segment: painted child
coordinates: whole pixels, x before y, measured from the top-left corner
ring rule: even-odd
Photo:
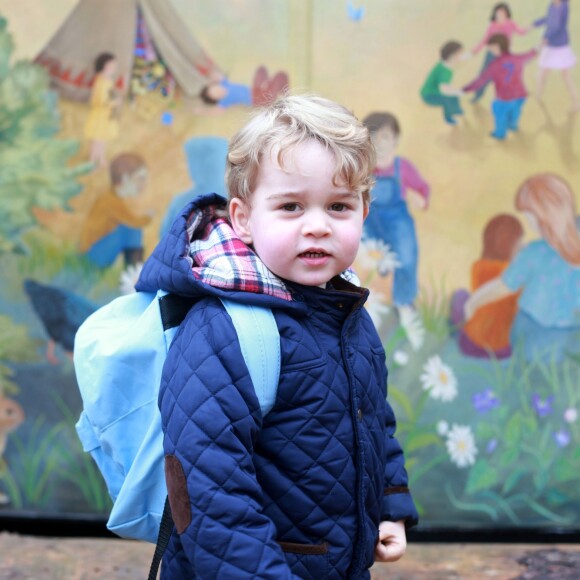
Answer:
[[[487,42],[488,47],[495,57],[484,72],[476,79],[463,88],[464,92],[477,91],[491,81],[495,87],[496,97],[492,103],[492,113],[494,117],[495,127],[490,136],[498,140],[505,140],[508,131],[518,131],[522,110],[528,95],[523,79],[523,70],[525,65],[537,55],[538,51],[534,49],[522,54],[512,54],[510,51],[508,38],[501,34],[495,34]]]
[[[580,235],[576,226],[576,208],[574,194],[568,183],[557,175],[542,173],[528,178],[520,187],[517,193],[515,203],[517,209],[523,212],[530,226],[541,237],[523,247],[500,277],[488,282],[476,290],[466,303],[465,308],[466,319],[470,320],[480,307],[505,297],[514,292],[521,291],[518,304],[519,310],[511,330],[511,341],[512,349],[522,343],[527,359],[552,358],[560,361],[567,353],[578,354],[580,350]]]
[[[108,142],[117,138],[119,130],[118,119],[118,111],[121,104],[121,97],[115,92],[114,85],[117,69],[117,62],[115,56],[110,53],[102,53],[96,58],[94,68],[96,73],[90,99],[90,109],[83,134],[90,142],[90,148],[89,161],[102,168],[107,166],[106,147]]]
[[[519,26],[512,18],[511,9],[507,3],[499,2],[493,7],[490,19],[490,23],[482,39],[470,52],[474,55],[478,54],[487,44],[489,39],[496,34],[501,34],[508,38],[510,42],[514,34],[523,35],[527,34],[530,29]],[[497,56],[491,51],[487,50],[481,70],[480,75],[486,70],[489,65]],[[483,95],[488,83],[475,92],[472,102],[478,102]]]
[[[464,354],[474,357],[487,358],[491,355],[499,359],[511,356],[510,335],[511,327],[517,312],[518,293],[514,293],[479,308],[459,333],[459,347]],[[486,225],[483,234],[483,248],[481,258],[471,266],[471,292],[475,291],[489,281],[498,278],[508,266],[521,247],[524,232],[521,223],[516,217],[506,214],[495,215]],[[452,311],[457,313],[461,318],[452,321],[458,326],[463,325],[463,307],[469,295],[465,290],[459,290],[454,297]]]
[[[113,159],[110,166],[111,190],[99,197],[89,211],[80,239],[80,251],[86,254],[90,261],[102,268],[111,266],[122,252],[126,265],[141,263],[143,259],[142,229],[151,222],[153,213],[137,214],[132,210],[130,200],[143,192],[146,186],[148,174],[145,162],[139,155],[132,153],[123,153]]]
[[[249,106],[263,106],[273,101],[279,95],[287,91],[289,87],[289,79],[287,73],[279,71],[271,78],[265,66],[261,66],[256,69],[251,87],[243,84],[233,83],[224,75],[216,71],[211,74],[210,81],[200,92],[200,98],[204,104],[222,110],[238,105]],[[196,112],[202,112],[202,109],[197,109]]]
[[[457,124],[456,116],[464,114],[459,99],[463,91],[452,86],[453,70],[462,59],[463,51],[463,47],[459,42],[453,41],[449,41],[443,45],[440,51],[440,55],[441,59],[431,70],[421,89],[420,94],[424,102],[428,105],[442,108],[445,122],[452,125]]]
[[[288,96],[259,111],[231,140],[227,162],[228,212],[225,199],[214,194],[198,198],[188,206],[145,264],[136,288],[142,291],[165,291],[198,298],[176,335],[164,367],[159,399],[163,430],[168,494],[175,526],[162,564],[161,578],[258,578],[287,579],[370,578],[369,569],[374,560],[397,560],[405,550],[405,528],[418,520],[409,491],[402,450],[394,436],[396,419],[386,399],[385,351],[364,305],[369,291],[354,284],[349,268],[355,259],[368,209],[375,155],[367,130],[346,108],[320,97]],[[280,335],[280,380],[273,409],[263,417],[231,320],[218,297],[272,309]]]
[[[546,16],[538,19],[532,24],[537,27],[546,26],[543,37],[544,44],[539,57],[539,68],[537,90],[537,100],[542,100],[546,82],[549,72],[553,70],[560,70],[565,84],[572,101],[572,112],[580,111],[580,98],[571,75],[571,69],[576,65],[577,59],[571,47],[568,28],[570,4],[568,0],[551,0]]]
[[[368,115],[363,121],[369,132],[377,154],[377,162],[373,173],[376,181],[372,193],[372,203],[364,228],[366,238],[383,240],[396,255],[400,265],[394,272],[393,300],[398,309],[412,307],[418,292],[417,274],[418,260],[418,246],[414,221],[407,207],[408,191],[416,192],[421,208],[425,210],[429,206],[430,187],[414,165],[407,159],[396,155],[401,132],[399,122],[395,116],[386,112],[376,112]]]

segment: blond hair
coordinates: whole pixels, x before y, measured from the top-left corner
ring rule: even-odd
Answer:
[[[580,236],[576,223],[576,210],[574,194],[569,184],[557,175],[549,173],[541,173],[528,178],[520,187],[516,196],[515,205],[518,210],[531,212],[538,221],[541,234],[548,244],[558,252],[564,260],[573,265],[580,266]]]
[[[259,110],[250,120],[231,140],[227,157],[226,180],[230,200],[236,197],[250,203],[262,156],[277,146],[277,163],[283,168],[283,156],[290,149],[310,139],[318,141],[332,153],[337,163],[333,183],[348,186],[353,192],[360,193],[365,203],[370,203],[370,190],[374,182],[372,174],[375,164],[375,153],[368,131],[348,109],[328,99],[310,95],[287,95],[279,98],[271,104]]]

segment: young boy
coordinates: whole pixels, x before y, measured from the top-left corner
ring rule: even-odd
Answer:
[[[401,557],[406,547],[405,528],[416,523],[418,517],[409,492],[402,450],[395,437],[395,416],[385,397],[387,376],[383,346],[363,305],[369,292],[355,285],[349,268],[356,255],[368,207],[375,157],[367,130],[343,107],[319,97],[289,96],[260,111],[230,142],[226,178],[229,194],[229,219],[224,198],[212,194],[192,201],[144,266],[137,290],[166,291],[199,298],[178,330],[165,363],[159,399],[164,435],[167,487],[175,526],[162,564],[162,578],[242,579],[247,578],[368,578],[373,560],[390,561]],[[263,418],[232,322],[219,300],[219,296],[272,309],[280,335],[280,379],[274,408]]]
[[[464,92],[477,91],[491,80],[495,85],[496,97],[492,104],[492,111],[495,122],[495,128],[491,135],[494,139],[505,140],[508,130],[517,131],[523,106],[528,94],[523,82],[523,69],[526,63],[535,57],[538,51],[533,49],[523,54],[511,54],[509,48],[509,39],[504,34],[495,34],[488,39],[487,46],[495,58],[479,77],[463,88]]]
[[[79,243],[81,252],[85,253],[91,262],[102,268],[111,266],[122,252],[124,256],[125,265],[133,265],[143,261],[142,228],[151,222],[153,213],[137,214],[131,208],[129,200],[143,192],[146,186],[148,174],[147,167],[142,157],[134,153],[121,153],[113,159],[110,166],[111,190],[98,197],[88,213]]]
[[[418,255],[418,247],[414,221],[407,207],[407,194],[408,190],[416,192],[422,209],[427,209],[430,196],[430,187],[413,164],[405,158],[396,155],[401,131],[399,122],[395,116],[387,112],[373,112],[363,119],[363,123],[368,129],[375,148],[377,159],[374,175],[376,182],[372,192],[373,202],[370,209],[370,213],[364,224],[365,235],[370,238],[384,241],[396,253],[400,266],[394,271],[393,294],[393,301],[400,313],[414,304],[418,291],[417,277]]]
[[[450,84],[453,77],[453,68],[463,59],[463,47],[459,42],[453,41],[449,41],[443,45],[440,51],[441,60],[433,67],[423,85],[420,92],[422,99],[428,105],[433,106],[442,107],[445,121],[449,124],[456,125],[457,121],[455,116],[464,114],[458,99],[462,92]]]

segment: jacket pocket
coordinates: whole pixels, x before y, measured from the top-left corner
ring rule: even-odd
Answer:
[[[322,580],[328,577],[329,571],[329,551],[327,542],[316,544],[307,544],[288,542],[278,542],[284,553],[287,562],[293,573],[301,578],[317,580]]]

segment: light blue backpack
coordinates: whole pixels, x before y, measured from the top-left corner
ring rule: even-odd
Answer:
[[[83,409],[76,428],[84,449],[92,455],[104,478],[114,503],[107,525],[110,530],[123,537],[157,542],[167,491],[164,472],[163,436],[158,401],[158,395],[163,365],[176,331],[194,302],[190,299],[161,292],[156,294],[138,292],[114,300],[94,313],[81,326],[75,338],[74,366],[83,402]],[[279,334],[272,312],[268,309],[222,300],[237,332],[242,352],[256,391],[263,415],[269,412],[275,402],[280,368],[280,349]]]

